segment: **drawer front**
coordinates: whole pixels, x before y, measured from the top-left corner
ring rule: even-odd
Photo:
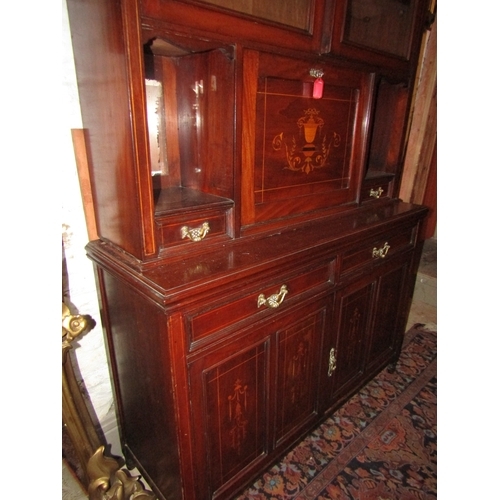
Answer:
[[[342,254],[341,261],[341,274],[351,272],[381,261],[385,261],[404,251],[414,247],[416,238],[416,227],[410,227],[397,232],[391,232],[381,236],[377,236],[370,240],[366,240],[358,245],[354,248],[346,251]]]
[[[243,293],[241,297],[233,295],[229,296],[224,300],[210,304],[206,308],[200,309],[186,315],[187,327],[191,349],[209,340],[215,333],[240,321],[255,316],[264,314],[270,309],[283,309],[291,299],[298,297],[306,292],[325,285],[333,280],[333,265],[329,263],[315,269],[295,275],[289,275],[273,280],[249,292]]]
[[[390,197],[392,192],[393,179],[384,179],[365,181],[362,187],[361,192],[361,202],[365,202]]]
[[[158,219],[156,220],[159,242],[162,247],[169,247],[178,245],[195,244],[200,244],[204,241],[212,239],[218,236],[223,236],[228,234],[228,214],[226,210],[222,211],[217,210],[212,212],[207,212],[203,215],[197,214],[195,218],[192,213],[185,216],[177,216],[174,218]]]

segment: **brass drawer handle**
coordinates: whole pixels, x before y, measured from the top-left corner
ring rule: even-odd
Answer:
[[[276,308],[280,306],[284,299],[286,294],[288,293],[287,285],[282,285],[278,294],[273,294],[267,298],[266,298],[264,294],[260,294],[257,299],[257,303],[258,307],[265,305],[270,308]]]
[[[385,258],[390,248],[390,244],[389,246],[387,241],[382,248],[378,249],[375,246],[372,251],[372,257],[375,258]]]
[[[377,198],[378,200],[383,193],[384,191],[380,186],[377,190],[371,189],[369,195],[371,197]]]
[[[335,355],[335,348],[332,348],[330,351],[329,355],[329,359],[328,376],[331,377],[337,366],[336,364],[337,362]]]
[[[190,228],[187,226],[183,226],[181,229],[181,233],[182,239],[186,238],[186,237],[193,241],[197,242],[202,240],[209,233],[210,229],[208,222],[204,222],[200,227],[196,228]]]

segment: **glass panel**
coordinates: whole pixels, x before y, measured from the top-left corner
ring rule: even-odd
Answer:
[[[346,41],[383,52],[407,58],[409,53],[416,0],[349,0],[346,16]]]
[[[200,1],[232,10],[240,13],[247,14],[266,20],[309,31],[310,27],[310,17],[312,13],[312,4],[314,0],[215,0],[200,0]]]

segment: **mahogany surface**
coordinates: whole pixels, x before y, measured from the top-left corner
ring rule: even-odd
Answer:
[[[136,465],[161,500],[231,499],[385,366],[398,360],[422,245],[421,227],[428,209],[399,201],[398,195],[418,52],[427,4],[422,0],[410,0],[414,14],[407,52],[402,58],[397,35],[392,41],[376,29],[364,46],[359,41],[361,26],[350,27],[354,44],[340,38],[350,1],[298,0],[298,11],[287,12],[284,2],[234,2],[230,0],[67,0],[85,132],[89,140],[87,151],[99,239],[88,243],[87,251],[95,266],[123,450],[130,465]],[[317,100],[311,92],[320,85],[323,78],[323,93]],[[395,53],[373,47],[397,47]]]

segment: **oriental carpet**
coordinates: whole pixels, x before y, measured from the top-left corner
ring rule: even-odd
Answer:
[[[392,374],[386,368],[286,456],[239,496],[235,500],[304,500],[308,499],[329,500],[423,500],[437,498],[437,374],[437,333],[425,329],[425,325],[416,325],[406,333],[404,346],[395,370]]]

